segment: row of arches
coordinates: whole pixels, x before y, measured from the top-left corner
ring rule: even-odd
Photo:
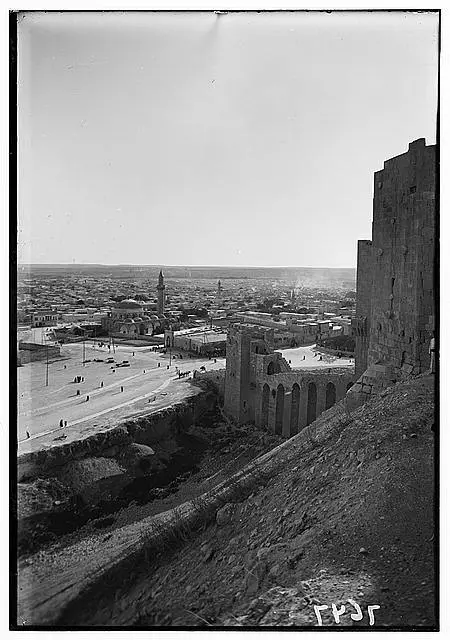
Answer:
[[[269,385],[265,383],[262,390],[261,407],[261,426],[266,429],[269,425],[269,418],[271,403],[274,405],[274,421],[275,433],[279,434],[283,434],[283,423],[285,412],[285,408],[288,408],[285,389],[281,382],[276,389],[270,389]],[[299,421],[300,417],[300,387],[298,383],[294,383],[290,392],[291,397],[290,402],[289,435],[293,435],[298,432]],[[306,426],[312,423],[317,418],[317,401],[318,397],[317,386],[314,382],[310,382],[307,387]],[[333,382],[328,382],[325,389],[325,410],[331,408],[336,402],[337,396],[336,387]],[[347,391],[352,383],[347,384]]]

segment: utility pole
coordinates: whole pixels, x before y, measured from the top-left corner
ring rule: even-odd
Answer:
[[[49,368],[48,351],[48,342],[46,345],[46,386],[48,386]]]
[[[85,366],[85,334],[83,331],[83,366]]]

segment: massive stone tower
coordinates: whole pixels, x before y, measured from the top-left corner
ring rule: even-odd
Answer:
[[[164,277],[162,270],[160,270],[158,281],[157,289],[158,295],[158,304],[157,311],[158,315],[164,315],[165,290]]]
[[[353,324],[356,338],[356,374],[369,378],[374,375],[387,373],[392,380],[424,372],[431,364],[428,349],[434,328],[434,289],[436,157],[435,145],[426,146],[424,138],[411,142],[407,152],[385,161],[383,169],[374,174],[372,241],[359,241],[358,252],[356,317]]]

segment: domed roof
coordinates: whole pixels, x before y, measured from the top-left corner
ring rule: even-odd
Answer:
[[[136,300],[130,299],[126,299],[121,302],[116,304],[114,308],[121,309],[141,309],[142,305],[138,302]]]

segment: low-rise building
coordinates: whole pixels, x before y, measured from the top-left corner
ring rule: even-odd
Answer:
[[[58,319],[58,315],[57,311],[47,309],[43,310],[38,310],[32,311],[31,316],[31,326],[33,327],[56,326]]]

